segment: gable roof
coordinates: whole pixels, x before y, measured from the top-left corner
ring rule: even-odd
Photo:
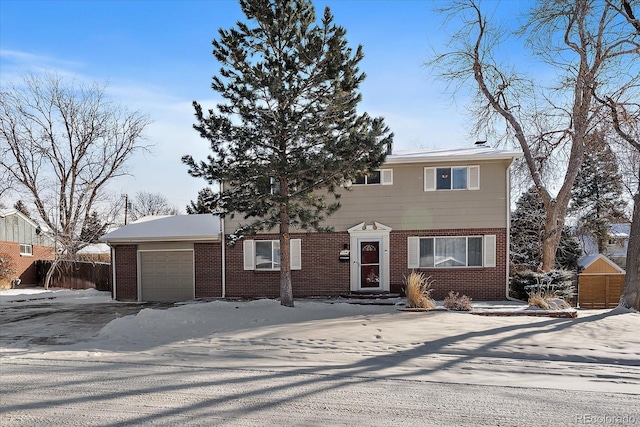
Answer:
[[[614,262],[604,255],[602,254],[598,254],[596,255],[590,255],[581,257],[578,261],[578,264],[583,270],[594,264],[596,261],[601,260],[603,261],[611,267],[617,272],[621,274],[625,274],[625,270],[623,269]]]
[[[498,160],[505,159],[516,159],[522,157],[523,153],[518,151],[511,151],[482,146],[478,147],[449,149],[431,149],[403,150],[394,152],[386,157],[386,164],[412,163],[419,162],[439,162],[462,161]]]
[[[35,228],[36,228],[40,227],[41,229],[43,228],[39,226],[39,224],[21,212],[15,209],[0,209],[0,217],[6,217],[10,216],[15,215],[20,217]]]
[[[196,214],[194,215],[182,215],[155,217],[145,217],[142,221],[138,221],[124,226],[108,233],[100,237],[100,241],[108,243],[126,243],[141,242],[164,241],[186,241],[219,240],[221,231],[219,217],[211,214]]]

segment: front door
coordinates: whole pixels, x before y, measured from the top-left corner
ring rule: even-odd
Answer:
[[[359,283],[361,289],[380,289],[381,285],[380,277],[381,273],[380,269],[381,265],[381,257],[380,253],[381,245],[381,239],[358,239],[359,265]]]

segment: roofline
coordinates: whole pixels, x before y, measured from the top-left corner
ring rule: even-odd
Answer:
[[[620,272],[620,274],[626,274],[626,273],[625,269],[621,267],[614,262],[604,254],[596,254],[598,255],[594,255],[594,257],[592,261],[587,264],[583,265],[580,266],[584,269],[585,269],[594,263],[599,259],[601,259],[611,266],[612,267]],[[589,274],[593,274],[591,273],[586,273]],[[585,257],[589,257],[591,256],[587,256]],[[609,274],[611,273],[606,273]]]
[[[16,209],[10,209],[8,210],[0,210],[0,216],[5,217],[16,214],[31,224],[35,228],[39,228],[43,231],[41,226],[36,222],[18,210]]]
[[[518,152],[502,152],[504,153],[482,154],[472,154],[443,156],[437,156],[427,153],[420,155],[412,156],[399,154],[395,155],[394,154],[388,155],[384,163],[385,164],[398,164],[421,163],[448,163],[462,161],[475,161],[498,160],[514,160],[522,157],[524,153]]]
[[[199,242],[204,241],[221,241],[220,236],[179,236],[177,237],[152,237],[130,238],[99,239],[99,241],[105,243],[109,245],[113,244],[126,243],[137,243],[160,242],[176,242],[195,241]]]

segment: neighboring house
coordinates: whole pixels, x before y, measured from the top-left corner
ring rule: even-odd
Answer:
[[[0,253],[7,253],[13,260],[17,268],[17,272],[16,277],[19,278],[22,284],[26,284],[33,285],[37,284],[35,266],[35,260],[50,260],[54,259],[55,251],[55,244],[53,238],[45,233],[39,225],[31,219],[19,211],[15,210],[0,210]]]
[[[334,228],[333,233],[291,232],[291,265],[294,297],[319,296],[335,296],[352,292],[401,292],[406,276],[413,270],[422,271],[433,280],[433,296],[441,300],[452,290],[479,300],[502,300],[506,298],[508,281],[508,242],[510,214],[510,165],[521,153],[482,147],[466,149],[405,151],[388,155],[385,164],[372,175],[360,178],[342,190],[341,208],[322,224]],[[142,301],[212,297],[277,297],[279,293],[279,244],[277,231],[248,237],[230,248],[225,244],[221,230],[228,236],[241,224],[241,215],[218,222],[213,215],[187,215],[159,219],[126,226],[102,237],[112,248],[116,298]],[[179,281],[182,291],[171,294],[175,284],[162,278],[164,290],[148,291],[157,263],[163,264],[164,274],[182,272]],[[168,221],[200,231],[191,234],[176,231]]]
[[[620,223],[618,224],[611,224],[610,229],[608,242],[604,254],[622,268],[626,268],[626,257],[630,234],[631,223]],[[585,256],[598,255],[598,246],[597,241],[594,236],[586,232],[580,232],[579,229],[576,233],[578,238],[582,245],[583,253]]]

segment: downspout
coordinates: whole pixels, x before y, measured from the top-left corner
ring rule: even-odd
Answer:
[[[226,249],[225,230],[225,226],[224,217],[220,217],[221,239],[221,297],[224,298],[226,297]],[[220,181],[220,191],[222,194],[223,188],[223,183],[224,182]]]
[[[224,298],[226,297],[226,245],[224,227],[224,218],[220,217],[221,235],[221,268],[221,287],[222,285],[221,293],[221,297]]]
[[[109,245],[111,253],[112,278],[112,299],[116,300],[117,299],[116,294],[116,266],[115,257],[116,252],[114,247],[110,245]]]
[[[509,261],[510,247],[510,237],[511,215],[511,187],[510,170],[516,159],[515,157],[512,157],[511,161],[506,169],[506,193],[508,196],[508,202],[506,208],[506,243],[507,259],[506,261],[505,296],[507,300],[517,302],[524,302],[520,300],[509,296],[510,263]]]

